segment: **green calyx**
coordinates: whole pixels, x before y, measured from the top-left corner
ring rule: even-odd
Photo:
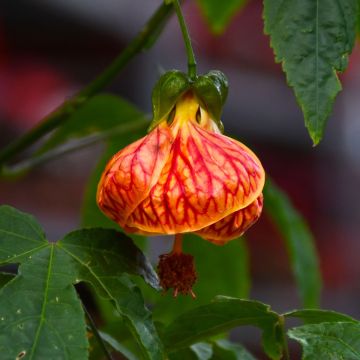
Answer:
[[[149,132],[154,129],[157,125],[168,118],[180,97],[188,91],[192,91],[198,100],[201,107],[205,109],[216,123],[221,131],[223,131],[223,126],[220,119],[227,96],[228,92],[228,83],[224,74],[217,70],[213,70],[204,75],[197,76],[193,82],[187,75],[177,70],[171,70],[162,75],[156,84],[153,90],[152,95],[153,119],[148,130]]]
[[[148,132],[155,128],[158,124],[167,118],[173,108],[175,104],[178,100],[190,87],[190,83],[187,75],[177,70],[172,70],[163,74],[155,85],[152,95],[153,119],[149,127]]]

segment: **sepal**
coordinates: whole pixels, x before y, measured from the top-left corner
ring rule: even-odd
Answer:
[[[168,116],[179,98],[190,88],[190,83],[187,75],[177,70],[171,70],[162,75],[156,84],[153,90],[152,95],[153,119],[148,129],[149,132],[155,128],[164,118]]]
[[[223,107],[226,101],[228,93],[228,82],[226,77],[221,71],[213,70],[208,73],[204,75],[199,76],[196,80],[192,87],[195,94],[198,99],[201,106],[209,113],[212,118],[217,124],[222,132],[223,130],[223,126],[220,119],[222,113]]]

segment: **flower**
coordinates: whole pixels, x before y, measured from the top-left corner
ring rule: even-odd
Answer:
[[[189,90],[177,102],[171,115],[163,119],[148,135],[126,147],[113,156],[107,165],[98,186],[97,201],[100,208],[106,215],[116,222],[127,232],[150,235],[163,234],[178,234],[193,232],[207,240],[219,245],[238,237],[258,219],[261,213],[263,202],[262,192],[265,177],[263,167],[254,153],[243,144],[221,133],[216,123],[202,107],[194,94]]]
[[[221,134],[217,126],[200,106],[195,97],[188,93],[177,103],[173,121],[169,125],[165,119],[146,136],[121,150],[110,160],[103,174],[98,187],[97,201],[102,211],[128,232],[151,235],[195,232],[202,237],[216,243],[223,243],[239,236],[259,217],[262,207],[262,190],[264,183],[264,171],[259,160],[252,151],[238,141]]]

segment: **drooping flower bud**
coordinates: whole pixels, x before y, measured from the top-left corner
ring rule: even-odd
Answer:
[[[207,86],[207,78],[194,89],[187,90],[182,82],[181,92],[176,92],[175,103],[172,111],[165,107],[163,119],[156,119],[155,125],[148,135],[119,151],[109,162],[102,176],[98,187],[97,202],[102,211],[128,232],[150,235],[161,234],[178,234],[194,232],[206,240],[219,244],[223,244],[230,240],[238,237],[260,217],[263,203],[262,191],[265,177],[261,163],[253,152],[241,143],[222,134],[219,128],[220,120],[214,121],[206,102],[218,96],[220,106],[224,100],[217,93],[217,89],[221,90],[220,84],[213,89],[205,89],[203,99],[200,99],[199,90]],[[164,288],[174,287],[176,292],[189,293],[191,289],[186,288],[171,280]],[[163,274],[163,280],[173,278]],[[193,270],[189,264],[188,271],[189,275]],[[166,263],[162,268],[171,269]],[[217,113],[215,107],[211,113]]]

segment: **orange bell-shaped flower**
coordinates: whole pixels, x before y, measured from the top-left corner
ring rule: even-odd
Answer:
[[[205,239],[220,245],[239,236],[259,218],[263,203],[264,171],[260,162],[253,152],[241,143],[222,134],[217,125],[200,105],[193,93],[189,91],[176,103],[173,113],[173,118],[166,117],[146,136],[122,149],[109,161],[98,185],[97,202],[102,211],[121,226],[127,232],[150,235],[163,234],[177,234],[175,246],[172,253],[160,257],[159,270],[162,285],[165,290],[173,286],[175,296],[179,292],[193,294],[191,288],[196,279],[196,275],[191,256],[181,253],[181,233],[193,232]]]
[[[177,102],[174,117],[170,124],[165,119],[146,136],[118,152],[109,162],[103,174],[98,187],[97,201],[102,211],[128,232],[151,235],[160,234],[173,234],[193,232],[207,240],[222,244],[241,235],[260,215],[262,207],[262,191],[264,183],[264,171],[259,160],[252,151],[238,141],[221,134],[216,124],[200,106],[196,99],[191,93],[187,93]]]

